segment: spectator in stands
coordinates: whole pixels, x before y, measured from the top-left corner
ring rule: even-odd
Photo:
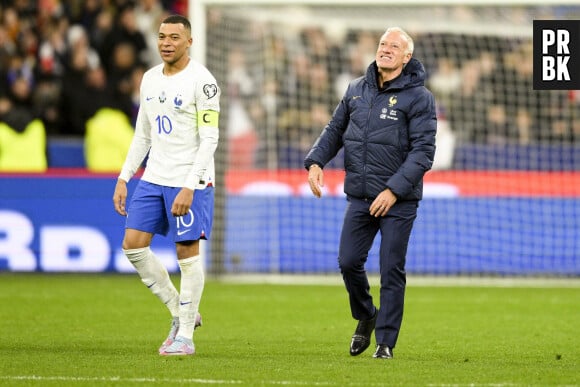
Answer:
[[[437,100],[438,105],[442,107],[442,109],[449,109],[452,104],[452,100],[459,93],[461,86],[461,72],[452,59],[446,56],[443,56],[438,60],[436,69],[429,78],[428,85],[430,89],[433,93]]]
[[[506,79],[509,79],[509,83],[505,82],[501,90],[500,95],[505,95],[506,100],[505,109],[513,128],[517,126],[516,117],[524,112],[518,113],[518,110],[525,110],[530,120],[529,126],[536,128],[544,128],[548,130],[552,130],[552,123],[550,119],[550,112],[551,108],[549,98],[547,101],[542,93],[533,89],[533,50],[531,44],[524,44],[511,51],[506,52],[504,60],[506,64]],[[537,139],[537,133],[533,134],[521,132],[527,138],[533,137]],[[520,138],[517,137],[521,134],[516,132],[512,138],[519,142]]]
[[[329,47],[323,33],[318,29],[307,29],[302,40],[309,43],[295,48],[296,53],[290,53],[291,63],[283,85],[282,91],[284,99],[283,108],[308,110],[310,103],[326,104],[330,112],[334,107],[336,101],[332,78],[340,72],[340,67],[335,64],[334,55],[339,55],[333,48]],[[329,69],[334,66],[338,67],[332,75]],[[311,37],[316,43],[308,41],[307,37]]]
[[[8,68],[9,59],[16,54],[16,44],[9,36],[7,28],[2,24],[0,24],[0,71],[4,70],[4,69]]]
[[[310,130],[308,109],[294,109],[285,109],[279,116],[277,121],[276,144],[277,164],[278,168],[297,168],[303,160],[303,155],[309,150],[310,142],[305,150],[303,146],[302,134]]]
[[[22,133],[28,124],[33,120],[34,116],[33,112],[28,107],[16,104],[6,95],[0,95],[0,122],[6,123],[10,127],[18,133]]]
[[[84,64],[86,60],[86,66],[90,68],[94,68],[102,64],[98,52],[91,46],[86,30],[79,24],[70,26],[67,31],[67,45],[68,49],[66,55],[66,59],[70,62],[68,63],[74,62],[79,65],[80,65],[81,60]]]
[[[2,21],[0,27],[0,122],[6,130],[10,130],[25,137],[32,136],[36,133],[42,136],[37,140],[44,158],[45,130],[41,122],[32,125],[39,128],[28,132],[27,129],[35,118],[43,115],[42,107],[36,105],[35,93],[40,89],[35,57],[38,49],[39,40],[33,31],[33,24],[30,14],[30,4],[26,2],[21,2],[13,6],[9,6],[4,9],[0,8],[0,17]],[[31,149],[31,159],[35,157],[32,153],[36,152]]]
[[[532,118],[527,109],[518,109],[516,116],[514,120],[515,131],[519,140],[518,143],[522,145],[526,145],[530,144],[533,140],[533,135],[539,132],[534,125]]]
[[[332,111],[336,102],[334,98],[334,91],[332,87],[332,78],[326,67],[323,63],[316,62],[311,64],[308,74],[308,87],[305,91],[308,93],[306,95],[311,104],[318,104],[326,106],[328,111]]]
[[[82,52],[76,52],[73,56],[72,63],[63,80],[63,84],[61,100],[64,124],[62,134],[70,136],[84,136],[86,128],[86,123],[101,107],[109,107],[121,109],[120,105],[115,99],[114,95],[107,81],[107,76],[105,70],[100,64],[93,66],[88,65]]]
[[[432,170],[441,170],[452,169],[455,152],[456,140],[456,136],[447,119],[445,109],[437,104],[437,123],[436,146],[436,153],[433,161]]]
[[[69,12],[72,23],[77,23],[83,26],[88,33],[97,29],[99,16],[105,8],[105,3],[101,0],[86,0],[73,5],[69,5]],[[70,9],[76,5],[76,9]]]
[[[28,110],[13,104],[6,96],[0,96],[0,171],[23,172],[44,172],[47,167],[46,142],[46,134],[44,126],[41,120],[33,116]]]
[[[293,58],[290,74],[287,78],[283,101],[280,106],[277,135],[279,152],[278,159],[280,167],[298,167],[302,164],[303,158],[313,141],[318,135],[321,122],[317,118],[321,117],[328,118],[332,111],[336,102],[332,82],[325,63],[314,61],[304,51]]]
[[[533,92],[531,85],[531,39],[481,34],[466,35],[450,31],[425,34],[415,49],[415,56],[420,55],[436,72],[429,75],[428,85],[445,111],[459,143],[470,142],[508,141],[523,144],[552,141],[568,143],[576,142],[579,123],[578,98],[569,97],[564,93]],[[258,135],[257,160],[269,159],[268,165],[275,165],[276,153],[269,148],[277,134],[276,119],[285,115],[285,109],[308,111],[311,99],[318,103],[325,99],[330,113],[349,80],[357,77],[366,66],[369,50],[374,56],[375,46],[374,32],[364,26],[355,30],[341,30],[344,26],[309,26],[281,31],[277,25],[238,17],[220,7],[211,7],[208,11],[207,42],[220,41],[224,44],[209,44],[206,48],[208,62],[217,78],[226,80],[228,70],[223,59],[233,48],[240,48],[248,58],[247,75],[255,86],[251,96],[243,95],[243,106]],[[114,58],[112,47],[121,42],[132,42],[139,66],[147,66],[160,59],[152,57],[149,39],[156,39],[156,26],[150,27],[171,9],[187,12],[187,0],[44,1],[21,0],[0,2],[0,75],[7,75],[10,59],[18,55],[31,70],[34,77],[31,97],[33,113],[42,118],[49,134],[66,135],[83,133],[67,124],[69,109],[60,100],[62,83],[70,84],[67,66],[69,49],[67,39],[70,30],[77,30],[80,25],[88,36],[90,48],[99,52],[107,81],[107,89],[116,92],[113,102],[122,101],[126,114],[133,115],[135,105],[127,100],[135,88],[128,87],[133,68],[127,68],[120,77],[109,60]],[[451,76],[439,78],[439,72],[453,58]],[[504,108],[507,125],[501,136],[497,120]],[[459,12],[460,19],[474,17],[474,13],[464,14],[467,9],[461,7],[448,12]],[[222,117],[227,120],[229,99],[225,98]],[[461,72],[461,87],[456,91],[457,69]],[[4,83],[0,94],[8,95],[9,87]],[[236,39],[223,39],[225,31]],[[293,134],[281,138],[287,143]],[[101,56],[103,50],[108,52],[106,60]],[[254,165],[267,165],[262,161],[255,161]],[[333,42],[340,35],[340,46]],[[327,81],[330,85],[331,95],[327,90]],[[490,117],[494,123],[486,125]]]
[[[105,43],[105,39],[110,35],[113,28],[115,22],[114,11],[110,8],[101,8],[96,16],[93,28],[87,31],[89,35],[89,39],[92,47],[94,47],[100,54],[102,51]]]
[[[60,98],[61,94],[60,83],[51,78],[41,78],[37,80],[32,97],[32,103],[37,116],[41,119],[44,124],[47,135],[60,135],[62,126],[62,117],[60,107]]]
[[[131,122],[133,126],[135,126],[140,105],[140,86],[143,75],[146,69],[143,65],[138,65],[133,68],[130,79],[130,84],[129,101],[131,112],[129,117]],[[125,103],[122,104],[125,106]]]
[[[486,110],[485,131],[486,135],[485,142],[489,144],[501,145],[511,142],[510,139],[516,139],[513,126],[511,124],[511,120],[509,120],[504,105],[497,103],[493,103],[486,106]]]
[[[257,102],[255,96],[257,89],[254,79],[250,75],[244,51],[240,47],[236,47],[228,53],[227,95],[228,97],[228,115],[229,119],[227,127],[228,151],[228,167],[237,170],[245,170],[253,168],[258,144],[258,139],[255,126],[250,113],[251,106]]]
[[[142,61],[147,54],[147,43],[144,36],[137,27],[135,16],[135,5],[131,2],[127,2],[120,7],[116,16],[113,27],[105,37],[99,52],[103,65],[109,75],[114,68],[114,55],[116,46],[122,44],[128,44],[132,46],[138,61]],[[143,62],[147,65],[150,63]]]
[[[7,34],[9,40],[15,43],[18,42],[20,35],[22,32],[23,28],[22,24],[27,20],[23,19],[22,21],[19,17],[17,9],[13,6],[7,6],[3,11],[2,18],[2,22],[5,30]]]
[[[342,54],[341,50],[337,45],[333,44],[332,40],[327,31],[319,27],[305,27],[302,31],[301,36],[301,40],[304,51],[314,65],[319,66],[323,69],[329,85],[333,84],[336,76],[340,73],[342,63],[334,58],[341,58]],[[320,73],[322,70],[315,70]]]
[[[326,104],[318,103],[314,102],[308,109],[287,109],[280,115],[277,125],[278,129],[277,136],[277,141],[278,167],[295,169],[300,168],[303,163],[304,155],[307,154],[320,131],[320,127],[323,127],[329,120],[331,115],[328,111]],[[337,167],[337,163],[331,162],[333,167]]]
[[[350,345],[350,355],[357,356],[368,348],[374,329],[377,345],[373,357],[384,359],[392,358],[402,321],[406,279],[405,266],[407,246],[422,194],[422,179],[433,163],[437,122],[434,97],[425,86],[425,69],[419,61],[412,57],[414,46],[412,38],[400,28],[388,28],[380,39],[374,62],[369,65],[366,75],[352,81],[330,120],[312,147],[304,161],[311,190],[316,197],[321,197],[324,183],[323,169],[343,148],[346,174],[344,188],[348,200],[340,241],[338,262],[349,297],[352,317],[359,321]],[[368,253],[379,230],[381,234],[380,257],[380,308],[375,307],[365,269]]]
[[[539,128],[534,127],[530,131],[538,141],[548,141],[554,143],[572,143],[578,139],[576,131],[576,126],[575,121],[579,120],[578,102],[575,101],[575,93],[578,91],[558,90],[553,90],[548,92],[543,92],[543,94],[547,94],[543,100],[544,106],[550,125],[549,127]],[[518,112],[518,121],[522,126],[525,121],[524,114],[530,116],[529,110],[521,108]],[[527,119],[533,124],[531,117]]]
[[[481,74],[479,64],[477,60],[467,60],[462,63],[461,72],[461,86],[459,92],[455,94],[454,99],[450,102],[451,106],[446,109],[451,126],[456,132],[460,141],[467,142],[485,142],[487,130],[486,126],[487,114],[487,108],[494,95],[493,91],[489,85],[480,85]]]
[[[66,70],[66,65],[68,49],[67,34],[69,27],[68,19],[62,17],[49,20],[45,25],[43,31],[43,36],[40,42],[38,57],[38,72],[41,77],[54,80],[57,84]]]
[[[343,51],[343,67],[339,74],[335,77],[334,84],[334,90],[337,101],[342,97],[344,91],[352,79],[357,78],[365,74],[367,66],[373,59],[376,49],[376,44],[374,35],[367,31],[355,31],[351,32],[353,43],[348,44]]]
[[[580,140],[580,90],[572,90],[568,92],[569,109],[569,113],[571,124],[571,128],[572,142],[577,144]]]
[[[136,5],[135,10],[135,21],[137,28],[143,35],[147,44],[146,50],[141,57],[141,61],[148,65],[159,63],[159,59],[157,51],[157,31],[159,24],[168,14],[160,0],[139,0]]]
[[[141,65],[137,58],[137,54],[133,46],[126,42],[115,45],[112,55],[111,62],[107,76],[109,85],[115,101],[118,101],[119,107],[129,118],[132,114],[132,104],[133,82],[132,78],[134,70]]]
[[[35,82],[35,74],[33,66],[31,62],[27,62],[25,57],[20,55],[15,55],[10,58],[8,68],[5,74],[6,90],[8,90],[8,94],[14,103],[28,109],[32,109],[32,99],[31,101],[32,92]]]

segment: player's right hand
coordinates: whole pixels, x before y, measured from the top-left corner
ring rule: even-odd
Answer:
[[[114,207],[116,212],[123,216],[127,215],[126,211],[126,207],[127,189],[126,183],[124,180],[118,179],[116,185],[114,193],[113,198]]]

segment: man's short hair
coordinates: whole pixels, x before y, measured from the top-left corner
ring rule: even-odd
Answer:
[[[186,30],[190,31],[191,33],[191,25],[188,19],[185,17],[181,15],[175,14],[176,15],[171,15],[165,18],[162,22],[162,24],[183,24]]]
[[[385,32],[385,34],[391,32],[398,32],[406,39],[407,43],[407,53],[413,54],[414,48],[414,42],[412,38],[406,31],[399,27],[389,27]]]

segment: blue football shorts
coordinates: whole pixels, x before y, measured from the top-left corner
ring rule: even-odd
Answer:
[[[202,190],[195,190],[192,205],[187,215],[176,217],[171,214],[171,209],[174,199],[182,188],[163,186],[140,180],[133,194],[128,208],[125,227],[142,231],[166,236],[176,242],[204,239],[209,239],[213,220],[214,196],[214,187],[210,186]]]

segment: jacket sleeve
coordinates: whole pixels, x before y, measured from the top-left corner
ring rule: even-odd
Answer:
[[[343,145],[343,134],[347,127],[349,114],[348,109],[348,89],[344,96],[335,109],[331,119],[322,131],[305,158],[304,163],[305,168],[309,169],[312,164],[317,164],[322,167],[334,158]]]
[[[409,145],[408,152],[404,161],[399,169],[387,182],[387,187],[398,197],[405,197],[413,191],[422,181],[424,174],[432,167],[435,151],[435,139],[437,123],[435,104],[433,96],[427,89],[423,88],[417,99],[415,100],[409,113],[408,131],[409,141]]]

